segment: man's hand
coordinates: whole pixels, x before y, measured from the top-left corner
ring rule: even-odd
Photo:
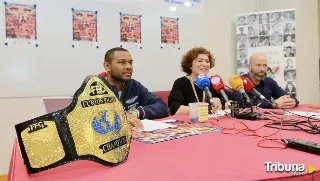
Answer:
[[[135,116],[129,112],[126,113],[126,114],[129,121],[132,127],[132,129],[136,129],[140,130],[138,129],[142,129],[144,128],[142,123],[140,119],[139,119]]]
[[[290,97],[291,96],[286,95],[286,99],[284,104],[283,104],[282,108],[287,109],[293,108],[297,105],[296,104],[295,100]]]
[[[290,96],[289,95],[285,95],[283,96],[282,96],[275,100],[275,102],[279,108],[287,109],[294,108],[296,105],[296,103],[294,99],[290,98]]]
[[[211,111],[214,113],[218,110],[221,109],[222,105],[221,104],[221,100],[218,98],[213,98],[214,103],[215,107],[212,107]]]
[[[280,97],[274,101],[276,103],[277,107],[282,108],[283,104],[284,104],[285,100],[284,96],[282,96]]]

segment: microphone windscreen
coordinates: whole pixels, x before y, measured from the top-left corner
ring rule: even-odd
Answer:
[[[232,75],[229,79],[229,83],[233,89],[237,90],[238,91],[242,88],[244,88],[242,79],[237,75]]]
[[[201,74],[196,78],[196,83],[199,88],[203,91],[204,91],[205,87],[209,87],[208,88],[210,87],[210,82],[209,77],[205,76],[207,75]]]
[[[251,92],[252,89],[255,88],[255,87],[252,81],[246,77],[244,76],[240,76],[240,77],[243,81],[244,90],[247,92]]]
[[[219,93],[220,89],[225,89],[225,85],[224,85],[223,81],[219,75],[214,75],[210,77],[210,81],[212,86],[217,93]]]

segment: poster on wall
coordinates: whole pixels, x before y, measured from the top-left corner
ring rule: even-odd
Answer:
[[[141,43],[142,43],[141,34],[141,15],[139,15],[125,14],[120,12],[120,37],[121,47],[126,47],[130,46],[137,47],[141,49],[142,48]]]
[[[98,48],[97,41],[98,43],[97,34],[97,11],[87,11],[75,9],[72,8],[72,27],[73,43],[72,47],[79,46],[80,44],[81,43],[90,45]]]
[[[178,24],[179,18],[160,17],[161,21],[161,48],[168,47],[172,47],[180,49],[179,42],[179,28]]]
[[[296,96],[296,55],[295,12],[294,8],[289,10],[283,10],[263,12],[259,12],[247,14],[241,14],[236,16],[236,28],[237,50],[237,74],[242,75],[248,73],[248,62],[251,55],[255,53],[262,53],[268,58],[268,63],[267,76],[274,79],[283,89],[291,95]]]
[[[5,2],[5,28],[6,32],[5,36],[6,40],[5,45],[14,44],[26,43],[36,45],[34,46],[38,47],[38,45],[36,41],[37,39],[36,16],[36,5],[25,5],[9,3]]]

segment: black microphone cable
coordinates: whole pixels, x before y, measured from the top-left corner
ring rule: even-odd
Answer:
[[[292,119],[292,118],[288,120],[284,120],[284,118],[280,118],[274,114],[270,114],[270,112],[265,110],[262,110],[265,112],[269,112],[268,116],[265,115],[267,114],[261,114],[267,117],[262,117],[262,119],[269,120],[267,119],[271,120],[270,117],[272,117],[282,120],[280,121],[276,121],[265,125],[265,127],[273,128],[278,129],[290,131],[303,131],[310,134],[320,134],[320,127],[314,123],[320,122],[320,120],[318,119],[313,118],[313,115],[312,115],[308,117],[295,114],[293,114],[303,118],[307,118],[307,120],[298,120]],[[312,121],[310,119],[316,119]]]

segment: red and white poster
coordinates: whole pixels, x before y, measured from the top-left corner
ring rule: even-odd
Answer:
[[[82,41],[97,42],[97,11],[87,11],[72,9],[73,30],[73,41]]]
[[[7,3],[5,1],[5,22],[6,34],[6,38],[15,39],[24,39],[35,40],[37,39],[36,22],[36,5],[23,5],[19,4]]]
[[[136,15],[126,14],[120,13],[120,41],[122,42],[137,43],[141,43],[141,15]]]
[[[178,18],[175,18],[161,17],[161,43],[168,44],[179,44],[179,33]]]

